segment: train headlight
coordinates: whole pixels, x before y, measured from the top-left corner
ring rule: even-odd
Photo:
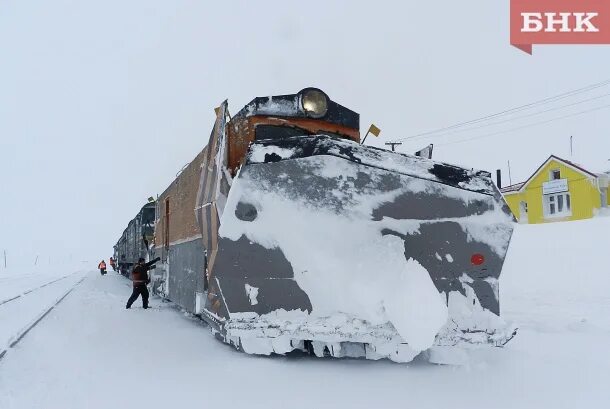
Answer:
[[[301,106],[304,112],[309,116],[314,118],[318,118],[322,117],[327,114],[328,106],[328,97],[320,90],[312,88],[301,91],[300,98]]]

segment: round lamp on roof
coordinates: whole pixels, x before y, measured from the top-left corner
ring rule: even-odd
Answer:
[[[300,104],[302,109],[308,117],[317,118],[323,117],[327,113],[328,109],[328,98],[326,94],[320,90],[315,88],[307,88],[300,92]]]

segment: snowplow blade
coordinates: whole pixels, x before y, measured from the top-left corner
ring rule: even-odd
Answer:
[[[515,333],[500,318],[498,281],[513,228],[511,213],[487,172],[473,171],[417,157],[395,153],[323,135],[253,142],[241,170],[232,181],[224,210],[218,214],[219,226],[216,251],[208,266],[208,296],[203,316],[213,322],[218,337],[246,352],[259,354],[284,353],[297,349],[310,351],[319,356],[386,358],[402,362],[410,361],[422,351],[485,344],[499,346],[507,342]]]

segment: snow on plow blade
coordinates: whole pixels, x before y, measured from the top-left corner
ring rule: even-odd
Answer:
[[[209,277],[209,292],[204,314],[214,321],[218,337],[246,352],[255,354],[286,353],[295,349],[308,350],[319,356],[386,358],[407,363],[422,351],[485,344],[497,346],[505,344],[515,333],[499,318],[498,281],[512,232],[512,215],[488,174],[365,146],[353,142],[321,135],[259,141],[252,143],[245,162],[232,184],[219,223],[217,250]]]

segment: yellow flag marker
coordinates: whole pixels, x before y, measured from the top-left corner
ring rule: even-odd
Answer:
[[[372,134],[376,137],[378,137],[381,131],[380,129],[373,124],[371,124],[369,129],[367,133],[371,133]]]
[[[373,136],[378,137],[381,131],[378,127],[373,124],[371,124],[361,143],[363,145],[369,133],[375,135]]]

